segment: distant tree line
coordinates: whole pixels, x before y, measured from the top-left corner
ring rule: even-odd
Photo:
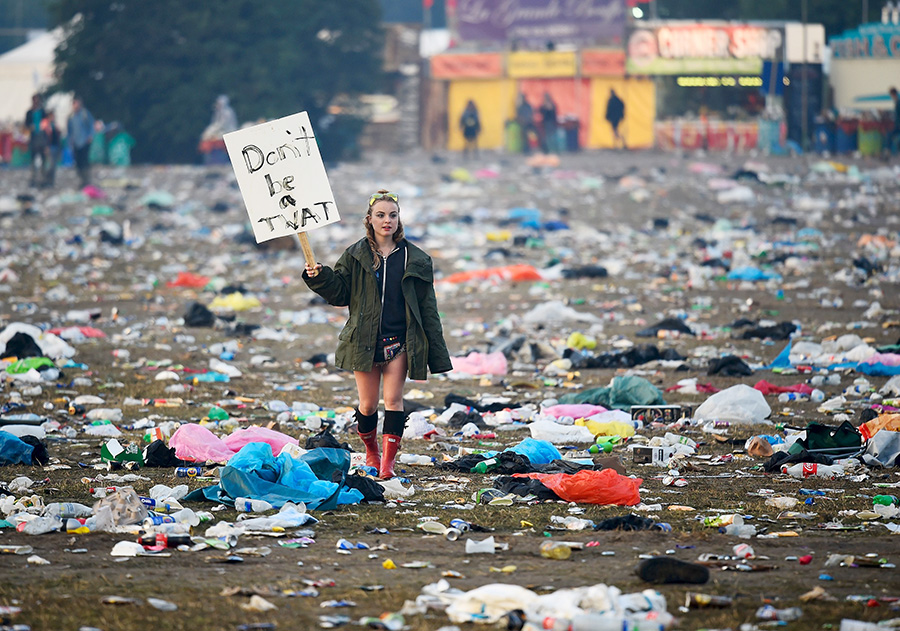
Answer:
[[[276,118],[308,110],[326,159],[336,157],[358,132],[362,121],[342,117],[325,119],[327,107],[334,97],[378,91],[381,79],[383,41],[380,9],[377,0],[280,0],[276,2],[253,0],[217,0],[213,2],[186,2],[173,0],[47,0],[53,23],[64,26],[67,37],[56,53],[59,89],[77,92],[98,119],[117,121],[138,140],[133,152],[135,161],[155,163],[196,163],[199,139],[210,118],[217,95],[228,95],[240,121]]]

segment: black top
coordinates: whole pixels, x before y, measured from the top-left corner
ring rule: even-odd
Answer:
[[[401,288],[401,282],[406,266],[406,254],[405,239],[396,245],[396,249],[386,257],[382,257],[382,265],[375,271],[378,282],[378,289],[382,304],[380,331],[379,336],[384,337],[398,337],[401,343],[405,340],[406,326],[407,328],[405,303]]]

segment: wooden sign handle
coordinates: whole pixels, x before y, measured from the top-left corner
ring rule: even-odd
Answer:
[[[317,262],[306,232],[300,232],[298,235],[299,242],[307,264],[311,268],[315,268]]]

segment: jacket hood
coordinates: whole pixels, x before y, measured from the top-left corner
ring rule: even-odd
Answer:
[[[408,256],[406,270],[403,277],[410,275],[418,277],[427,282],[433,282],[433,273],[430,263],[430,257],[420,248],[404,238],[402,242],[406,245]],[[365,270],[374,275],[372,253],[367,238],[364,237],[348,248],[348,253],[362,265]]]

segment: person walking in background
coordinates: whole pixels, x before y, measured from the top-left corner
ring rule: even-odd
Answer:
[[[516,111],[516,120],[520,128],[521,139],[522,145],[521,149],[522,153],[526,155],[530,153],[530,141],[532,134],[536,133],[534,121],[534,110],[524,94],[520,93],[517,98]]]
[[[42,129],[42,123],[46,113],[43,103],[43,97],[39,94],[33,94],[31,108],[25,113],[24,126],[28,133],[28,143],[30,158],[30,186],[35,187],[42,183],[44,168],[46,157],[47,139]]]
[[[557,142],[558,114],[556,105],[549,93],[545,92],[541,106],[539,108],[539,113],[542,125],[541,132],[541,148],[544,153],[553,153],[557,152]]]
[[[889,132],[887,146],[891,156],[900,151],[900,98],[898,98],[898,91],[896,87],[891,87],[889,91],[890,96],[893,102],[893,130]]]
[[[48,110],[45,115],[41,123],[41,128],[46,140],[46,146],[44,150],[44,154],[41,187],[53,187],[55,184],[56,167],[60,159],[62,148],[62,138],[61,133],[55,121],[55,114],[52,110]]]
[[[625,142],[619,131],[619,126],[625,115],[625,105],[615,92],[614,89],[610,89],[610,94],[606,108],[605,118],[610,124],[612,128],[614,139],[614,147],[618,148],[620,145],[625,148]]]
[[[478,139],[481,129],[480,120],[478,110],[473,100],[469,100],[466,105],[459,122],[460,127],[464,140],[463,156],[468,157],[470,152],[477,157],[478,151]]]
[[[81,99],[76,96],[72,103],[72,111],[67,123],[67,138],[71,148],[81,188],[90,184],[90,153],[94,135],[95,121],[90,112],[84,107]]]
[[[306,264],[303,276],[307,286],[333,306],[349,306],[349,318],[340,335],[335,357],[336,367],[354,371],[359,400],[356,416],[359,435],[365,445],[367,466],[376,468],[382,480],[394,477],[394,465],[406,421],[403,405],[403,390],[406,379],[425,380],[429,371],[434,374],[451,371],[452,365],[444,338],[434,290],[433,263],[429,255],[405,238],[397,193],[380,190],[370,197],[364,221],[366,236],[347,248],[333,267]],[[382,444],[383,454],[379,454],[377,435],[379,391],[383,383],[384,410]]]

